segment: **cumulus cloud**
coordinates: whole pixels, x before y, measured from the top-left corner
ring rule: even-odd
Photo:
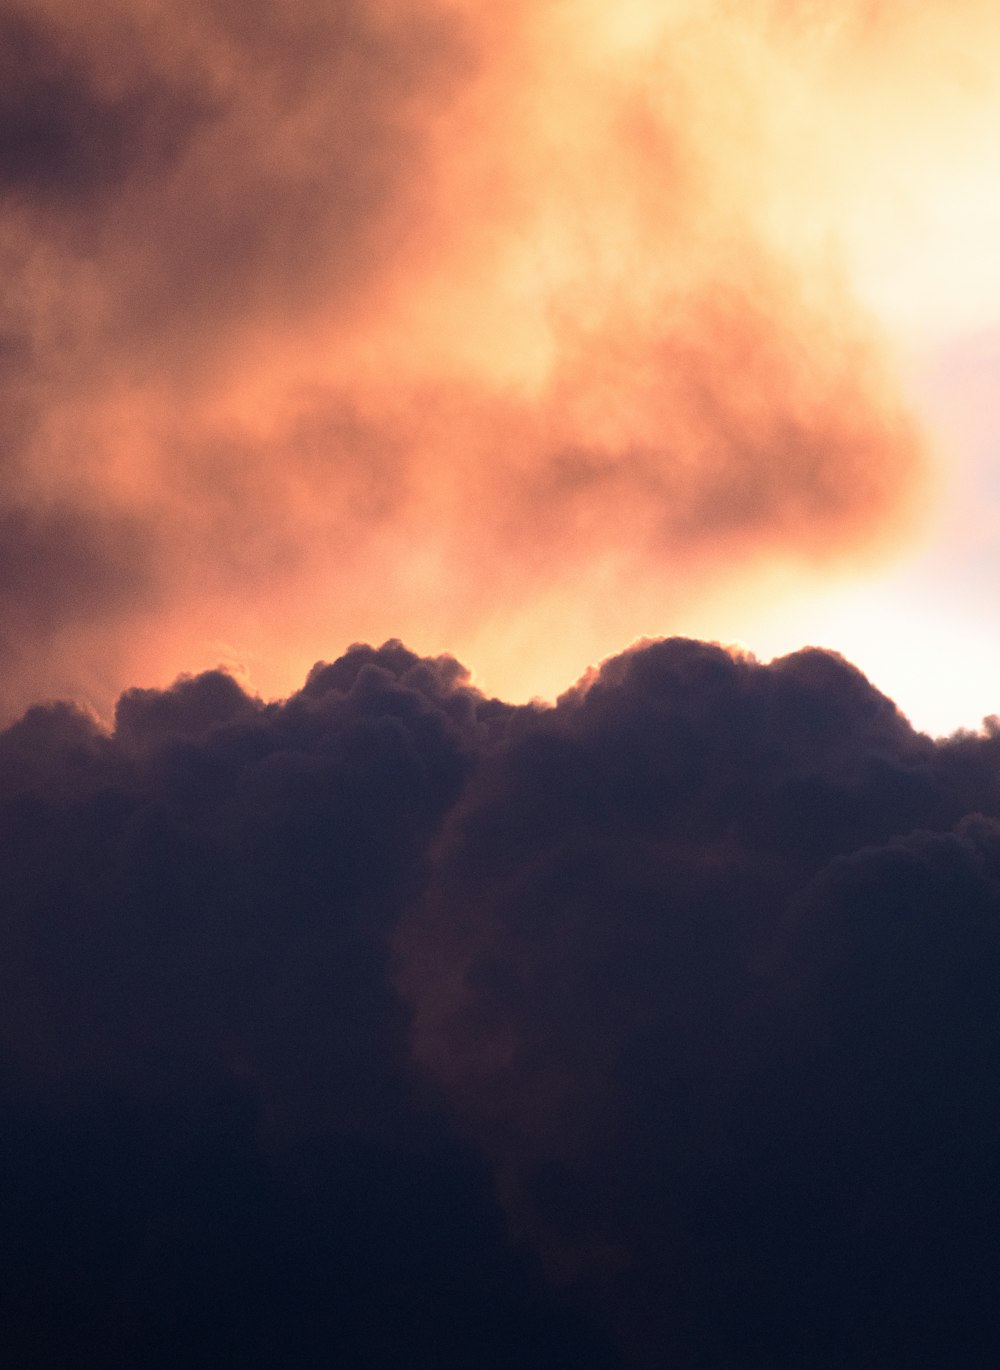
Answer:
[[[745,4],[347,0],[149,0],[0,0],[0,715],[0,1013],[0,1166],[11,1202],[0,1244],[5,1337],[18,1364],[555,1368],[973,1366],[997,1361],[993,1066],[1000,901],[1000,732],[930,741],[844,659],[810,649],[771,663],[690,639],[650,640],[591,671],[551,707],[488,697],[450,651],[523,700],[735,578],[749,596],[757,569],[827,574],[894,546],[919,512],[928,472],[924,439],[900,392],[888,321],[923,327],[927,204],[995,103],[998,28],[992,4]],[[388,639],[308,669],[327,643]]]
[[[483,1162],[445,1126],[439,1107],[408,1070],[404,1012],[389,982],[387,935],[419,879],[429,836],[462,786],[475,736],[489,734],[497,708],[471,695],[454,661],[421,661],[398,646],[350,654],[313,674],[302,691],[280,708],[266,707],[217,672],[122,697],[110,738],[71,706],[36,708],[0,737],[4,953],[3,1065],[4,1187],[13,1197],[3,1240],[4,1314],[12,1355],[25,1367],[120,1362],[324,1366],[333,1360],[388,1365],[612,1364],[602,1337],[545,1292],[533,1264],[509,1246]]]
[[[980,1266],[992,1205],[982,1191],[997,1100],[986,1065],[996,1034],[989,989],[996,977],[995,817],[993,789],[994,736],[931,744],[843,660],[810,650],[764,667],[701,643],[656,643],[616,660],[549,711],[520,717],[449,817],[426,896],[400,930],[401,984],[415,1006],[414,1054],[449,1097],[458,1126],[490,1156],[514,1229],[537,1248],[553,1281],[567,1281],[604,1304],[634,1364],[791,1365],[933,1364],[967,1346],[973,1364],[996,1335]]]
[[[821,1366],[986,1364],[995,1358],[995,982],[1000,962],[1000,739],[995,728],[937,743],[920,734],[845,660],[811,649],[766,666],[709,644],[679,639],[648,643],[607,662],[549,708],[485,698],[453,657],[422,658],[394,641],[319,665],[284,703],[264,703],[220,671],[122,695],[110,733],[73,705],[36,706],[0,735],[0,1045],[4,1188],[13,1198],[2,1242],[4,1323],[20,1364],[245,1363],[532,1366]]]

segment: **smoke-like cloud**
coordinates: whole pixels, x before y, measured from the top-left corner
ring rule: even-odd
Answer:
[[[222,659],[243,666],[264,692],[284,693],[329,640],[402,633],[425,648],[457,650],[509,690],[547,689],[625,640],[652,629],[738,568],[741,584],[775,561],[825,573],[897,540],[921,502],[924,442],[897,389],[892,355],[861,288],[913,200],[915,139],[936,167],[951,156],[945,129],[969,130],[993,97],[978,75],[998,37],[988,6],[844,6],[834,19],[810,5],[556,4],[407,3],[133,4],[6,0],[0,15],[0,254],[7,286],[0,325],[3,692],[8,717],[38,695],[81,694],[104,711],[123,683]],[[896,219],[872,187],[898,174]],[[908,143],[903,118],[919,82],[922,98]],[[859,237],[857,205],[870,207],[871,235]]]
[[[477,693],[454,658],[421,658],[394,642],[317,666],[287,702],[267,705],[220,671],[122,695],[110,734],[72,705],[35,707],[0,735],[0,1101],[4,1192],[10,1196],[0,1248],[5,1337],[19,1366],[242,1364],[546,1367],[748,1366],[989,1365],[996,1357],[996,978],[1000,964],[1000,737],[996,729],[932,743],[842,658],[809,650],[766,666],[704,643],[669,639],[610,660],[551,707],[508,705]]]
[[[928,293],[928,206],[973,178],[966,150],[993,118],[1000,26],[987,0],[911,4],[552,0],[489,7],[478,0],[148,0],[0,0],[0,713],[0,879],[0,1168],[8,1201],[0,1244],[0,1307],[8,1356],[21,1367],[140,1365],[629,1370],[991,1366],[997,1362],[996,981],[1000,965],[1000,731],[931,742],[842,658],[810,649],[770,664],[698,641],[649,641],[594,670],[550,707],[507,703],[477,691],[453,651],[520,700],[733,580],[751,597],[755,572],[829,573],[896,545],[926,495],[926,444],[895,379],[899,330],[976,316],[990,288],[950,269]],[[330,642],[402,634],[416,646],[359,647],[305,672]]]

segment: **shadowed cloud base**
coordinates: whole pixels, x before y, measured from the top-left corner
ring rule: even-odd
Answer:
[[[840,657],[808,650],[766,666],[694,640],[653,641],[608,661],[550,708],[508,705],[477,693],[453,658],[420,658],[397,643],[353,648],[282,703],[263,703],[218,671],[121,696],[111,734],[70,705],[35,707],[0,735],[0,1021],[4,1215],[0,1296],[7,1353],[18,1366],[257,1366],[717,1368],[989,1367],[1000,1356],[995,1140],[1000,1111],[995,1065],[1000,1035],[1000,738],[995,729],[933,743]]]

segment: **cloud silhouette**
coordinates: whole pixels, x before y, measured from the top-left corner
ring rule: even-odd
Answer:
[[[993,1163],[1000,794],[996,728],[936,743],[916,732],[852,665],[812,649],[765,666],[707,643],[676,639],[647,643],[605,663],[552,706],[512,706],[480,694],[454,658],[422,658],[394,641],[318,665],[286,702],[264,703],[220,671],[122,695],[111,733],[72,705],[36,706],[0,735],[0,1031],[5,1189],[13,1199],[2,1248],[4,1319],[20,1364],[292,1362],[418,1365],[751,1366],[989,1363],[996,1351]]]

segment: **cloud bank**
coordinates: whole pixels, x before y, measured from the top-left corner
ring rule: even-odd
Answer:
[[[859,282],[889,279],[933,180],[991,104],[998,28],[989,5],[843,5],[835,17],[806,4],[513,4],[502,13],[470,0],[159,4],[6,0],[0,11],[0,254],[7,286],[0,327],[0,606],[3,616],[3,705],[9,719],[38,696],[78,695],[105,711],[124,684],[220,661],[243,666],[263,693],[288,693],[327,641],[402,634],[425,650],[456,650],[507,692],[551,689],[637,634],[659,631],[710,587],[778,565],[824,576],[896,544],[923,500],[926,446],[895,381],[895,356]]]
[[[614,657],[550,707],[509,705],[478,693],[454,658],[422,658],[393,641],[317,667],[286,702],[266,704],[217,671],[122,695],[111,734],[70,705],[35,707],[0,735],[0,1032],[6,1214],[2,1241],[4,1334],[20,1366],[175,1364],[602,1367],[989,1366],[998,1356],[995,1150],[1000,942],[1000,737],[996,729],[933,743],[842,658],[810,649],[765,666],[702,642],[672,638]]]

